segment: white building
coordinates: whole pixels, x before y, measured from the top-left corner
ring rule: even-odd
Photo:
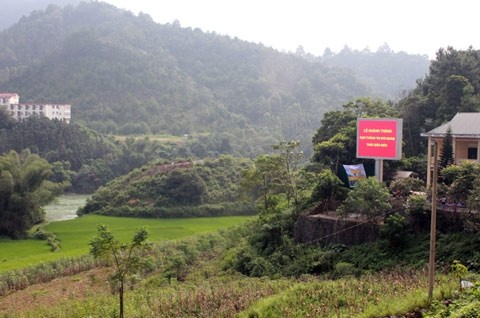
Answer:
[[[71,115],[71,105],[67,104],[39,104],[35,103],[21,104],[19,102],[19,95],[15,93],[0,93],[0,107],[3,107],[7,109],[12,117],[17,120],[21,120],[33,116],[43,116],[50,119],[57,119],[65,121],[66,123],[70,123]]]
[[[19,102],[19,95],[15,93],[0,93],[0,106],[7,106],[11,104],[18,104]]]

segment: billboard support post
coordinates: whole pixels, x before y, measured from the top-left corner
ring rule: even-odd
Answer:
[[[375,159],[375,175],[377,178],[379,182],[383,182],[383,159]]]

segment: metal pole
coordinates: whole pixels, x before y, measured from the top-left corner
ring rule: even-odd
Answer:
[[[375,159],[375,176],[377,177],[378,181],[383,182],[383,159]]]
[[[437,192],[437,146],[436,141],[433,141],[433,177],[431,190],[432,190],[431,216],[430,242],[429,265],[429,281],[428,298],[431,302],[433,295],[434,282],[435,262],[436,238],[436,232]]]

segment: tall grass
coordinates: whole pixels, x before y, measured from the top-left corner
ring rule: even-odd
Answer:
[[[85,256],[73,258],[64,258],[48,263],[42,263],[22,269],[7,272],[0,274],[0,296],[6,295],[12,292],[20,290],[34,284],[43,283],[48,282],[56,278],[66,276],[70,276],[99,266],[101,263],[95,260],[89,255],[85,255]]]
[[[424,281],[417,285],[418,273],[404,274],[384,274],[379,277],[368,276],[361,278],[346,278],[336,281],[324,281],[313,278],[303,281],[284,279],[273,280],[265,278],[240,278],[218,277],[206,279],[201,282],[176,283],[171,285],[160,284],[156,286],[149,285],[126,294],[126,316],[134,318],[191,317],[241,317],[250,318],[273,317],[302,317],[362,318],[385,317],[393,315],[402,315],[414,309],[424,308],[428,305]],[[55,308],[40,308],[28,313],[22,314],[17,317],[73,318],[88,317],[117,317],[115,297],[108,295],[101,296],[80,301],[68,301]],[[450,290],[449,282],[443,281],[438,290]]]
[[[411,273],[393,272],[366,276],[359,278],[346,278],[334,281],[319,281],[296,284],[282,293],[260,301],[238,316],[242,318],[255,317],[259,318],[280,317],[342,317],[349,318],[353,317],[362,318],[384,317],[404,314],[410,311],[428,306],[427,284],[424,273],[410,272]],[[437,289],[436,297],[447,297],[455,287],[454,281],[442,279]]]

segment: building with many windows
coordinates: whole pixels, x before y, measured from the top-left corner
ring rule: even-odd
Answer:
[[[66,123],[70,123],[71,115],[71,105],[67,104],[47,104],[31,103],[23,104],[19,103],[19,95],[15,93],[0,93],[0,107],[7,109],[12,117],[17,120],[21,120],[33,116],[42,116],[51,119],[57,119],[65,121]]]

